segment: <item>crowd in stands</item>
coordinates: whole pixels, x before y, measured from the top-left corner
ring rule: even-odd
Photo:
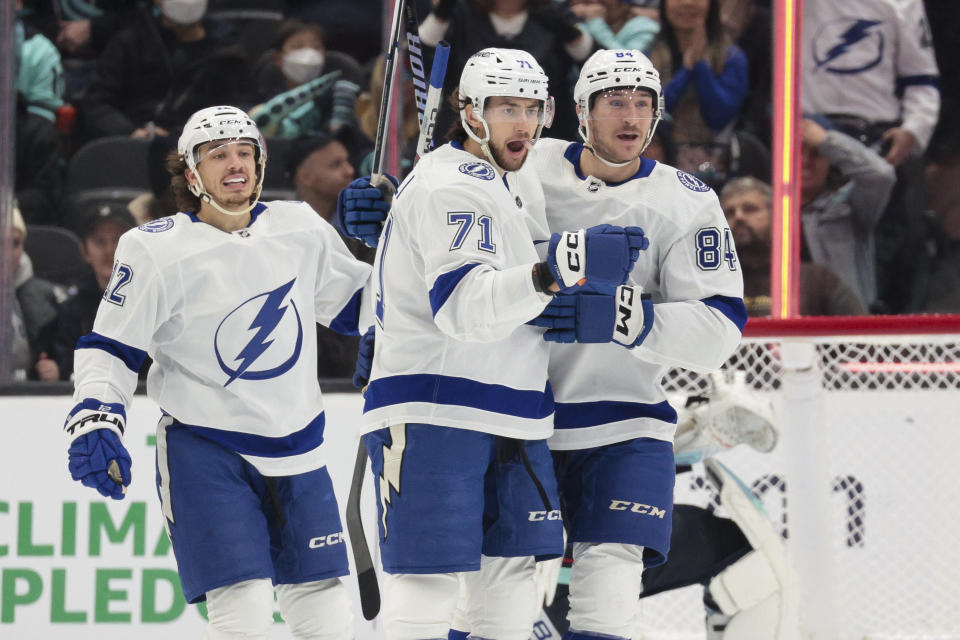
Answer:
[[[69,380],[75,339],[90,330],[101,294],[110,276],[117,238],[130,227],[175,212],[163,163],[189,113],[207,105],[233,104],[248,110],[268,139],[268,158],[263,198],[301,198],[332,223],[337,193],[357,175],[369,172],[383,81],[383,30],[391,15],[378,0],[16,0],[15,221],[3,254],[15,289],[13,362],[22,379]],[[960,55],[960,19],[948,0],[806,0],[803,28],[803,116],[796,135],[802,146],[802,219],[801,314],[814,315],[881,313],[960,312],[960,132],[957,115],[960,78],[939,75]],[[646,52],[661,73],[667,116],[647,154],[703,179],[718,192],[738,249],[751,316],[768,315],[772,202],[770,183],[772,0],[411,0],[418,11],[426,64],[441,39],[452,45],[444,89],[449,96],[469,55],[488,46],[530,50],[549,75],[557,113],[547,136],[577,140],[577,119],[571,95],[579,64],[598,48],[635,48]],[[357,341],[323,332],[318,376],[350,377]],[[409,70],[400,71],[402,175],[411,169],[418,126]],[[435,129],[442,134],[458,115],[446,100]],[[353,240],[347,243],[358,257],[372,262],[372,251]]]

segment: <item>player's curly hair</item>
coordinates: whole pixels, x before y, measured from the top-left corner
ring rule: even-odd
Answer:
[[[454,113],[454,119],[447,131],[445,135],[445,142],[456,141],[462,144],[467,140],[468,136],[459,113],[470,102],[468,101],[459,99],[459,87],[455,87],[451,92],[447,102]]]
[[[201,202],[199,198],[190,191],[185,174],[187,167],[186,162],[178,153],[176,149],[169,152],[166,158],[166,168],[172,176],[170,186],[178,210],[183,212],[196,213],[200,211]]]

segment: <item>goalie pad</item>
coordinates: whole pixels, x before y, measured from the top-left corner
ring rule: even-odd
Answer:
[[[726,371],[712,373],[713,390],[705,397],[694,397],[688,406],[678,411],[678,427],[674,440],[677,465],[687,465],[702,461],[719,452],[744,443],[762,453],[770,452],[776,445],[778,437],[772,405],[770,401],[747,387],[745,371],[734,371],[732,383]]]
[[[711,579],[708,585],[706,599],[717,610],[707,616],[707,633],[710,640],[753,640],[760,638],[775,640],[799,640],[798,579],[789,561],[784,543],[769,521],[758,498],[724,465],[712,459],[704,462],[708,477],[716,485],[722,505],[747,538],[752,550]]]

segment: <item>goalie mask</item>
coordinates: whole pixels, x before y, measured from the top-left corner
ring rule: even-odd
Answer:
[[[659,74],[647,57],[638,50],[602,50],[593,54],[584,64],[574,88],[574,98],[578,108],[579,129],[578,133],[597,158],[609,166],[616,167],[625,166],[634,160],[617,163],[604,158],[595,151],[590,140],[590,120],[595,119],[591,113],[595,97],[606,92],[616,92],[623,100],[649,95],[653,103],[649,116],[641,116],[652,121],[640,150],[645,150],[653,138],[657,126],[662,117],[664,103]]]
[[[509,97],[535,99],[540,101],[537,117],[537,129],[530,143],[535,143],[539,138],[544,126],[550,127],[553,116],[553,99],[549,96],[548,79],[540,65],[529,52],[511,49],[488,48],[475,53],[467,62],[461,75],[459,87],[460,118],[467,135],[479,144],[487,158],[498,170],[502,170],[495,161],[489,147],[490,133],[488,122],[500,117],[497,113],[485,113],[487,99],[491,97]],[[483,130],[483,136],[478,136],[467,122],[466,104],[472,104],[474,116],[479,119]]]
[[[262,188],[267,153],[264,139],[256,125],[246,112],[232,106],[217,106],[203,109],[193,114],[187,122],[178,141],[178,153],[196,177],[196,184],[189,185],[190,192],[226,215],[243,215],[250,211],[259,199]],[[256,182],[247,207],[239,211],[230,211],[217,204],[206,190],[203,184],[197,167],[203,159],[216,150],[226,145],[244,143],[253,145],[256,165]],[[199,149],[203,145],[211,142],[220,143],[211,146],[201,157]]]

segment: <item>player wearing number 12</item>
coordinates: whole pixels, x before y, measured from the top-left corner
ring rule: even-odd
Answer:
[[[699,179],[639,155],[651,139],[664,107],[658,73],[643,54],[634,50],[597,51],[584,65],[574,91],[583,144],[550,139],[539,141],[529,163],[541,180],[550,230],[607,223],[643,227],[650,243],[631,272],[632,289],[589,286],[571,295],[558,295],[534,323],[548,328],[545,338],[552,341],[549,374],[557,404],[549,447],[553,450],[568,536],[573,545],[568,639],[632,637],[643,568],[664,563],[669,549],[674,477],[673,437],[678,416],[667,401],[660,381],[670,366],[705,372],[719,368],[738,346],[746,319],[742,281],[731,236],[716,195]],[[642,295],[643,300],[626,311],[624,305]]]
[[[65,421],[72,477],[118,500],[131,480],[131,459],[122,443],[128,407],[137,384],[137,372],[147,355],[152,358],[146,393],[165,411],[157,427],[157,489],[187,602],[207,601],[209,617],[204,640],[266,639],[273,624],[274,586],[282,615],[296,639],[348,640],[354,637],[352,609],[339,578],[349,572],[339,513],[325,459],[323,398],[316,378],[315,321],[343,333],[358,333],[364,287],[372,270],[350,254],[333,228],[302,202],[258,202],[268,153],[261,134],[245,112],[230,106],[203,108],[190,118],[168,163],[180,212],[124,233],[117,248],[114,273],[97,313],[93,332],[79,340],[76,352],[76,406]]]
[[[545,439],[552,433],[553,396],[547,381],[548,350],[540,329],[525,324],[542,312],[557,290],[575,290],[585,283],[621,285],[646,243],[641,229],[603,226],[567,233],[547,234],[536,176],[517,174],[543,125],[549,106],[546,77],[530,53],[488,48],[472,56],[462,72],[459,90],[461,125],[450,142],[427,154],[399,187],[380,239],[374,269],[376,297],[376,346],[364,411],[365,442],[377,481],[380,543],[384,570],[382,619],[388,640],[446,638],[463,574],[469,618],[475,636],[503,640],[526,640],[536,614],[534,556],[560,555],[563,546],[556,489]],[[362,188],[344,195],[345,206],[352,206]],[[534,241],[547,247],[546,260],[540,262]]]

